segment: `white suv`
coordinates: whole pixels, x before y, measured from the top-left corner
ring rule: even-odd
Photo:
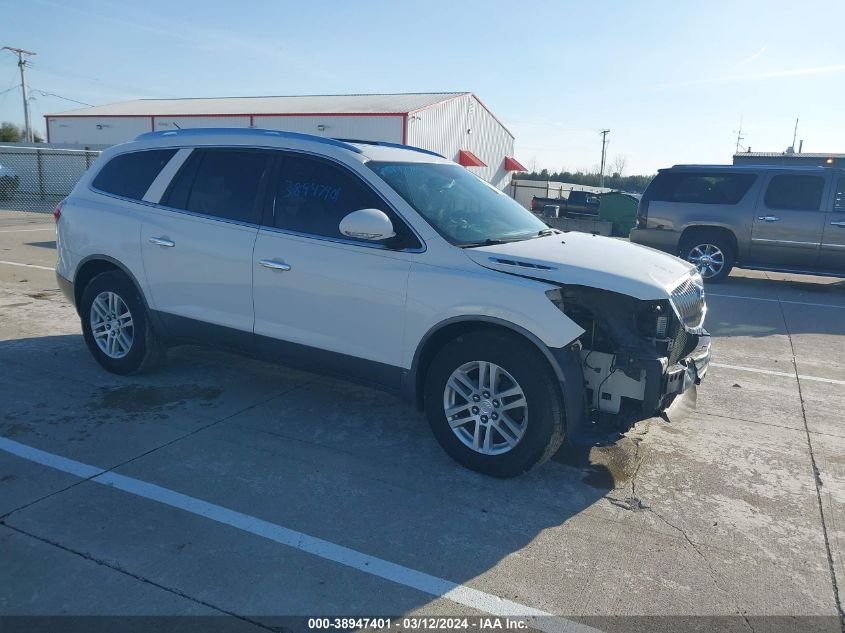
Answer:
[[[80,314],[85,341],[96,360],[111,373],[128,374],[148,369],[173,343],[205,343],[359,381],[403,395],[424,409],[436,437],[448,454],[466,467],[495,476],[514,476],[551,457],[565,437],[582,441],[599,418],[630,421],[657,414],[682,397],[688,401],[709,363],[709,337],[702,327],[705,309],[701,279],[691,263],[620,240],[553,230],[509,197],[456,164],[426,150],[383,143],[353,142],[259,129],[192,129],[148,134],[106,151],[57,210],[58,281]]]

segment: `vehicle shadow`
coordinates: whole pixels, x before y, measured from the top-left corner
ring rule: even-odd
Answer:
[[[513,577],[503,598],[559,605],[561,584],[537,582],[530,569],[549,564],[551,554],[578,559],[597,547],[595,537],[578,517],[616,487],[624,486],[633,469],[631,446],[594,451],[569,447],[545,465],[521,477],[503,481],[476,474],[453,463],[438,446],[423,416],[409,404],[375,390],[217,351],[188,347],[172,348],[163,366],[153,374],[123,377],[105,373],[90,357],[79,334],[0,341],[0,363],[10,369],[0,388],[0,436],[101,467],[115,463],[114,446],[126,452],[118,461],[132,461],[133,476],[459,584],[488,576],[494,593],[503,591],[503,577]],[[187,537],[196,545],[171,557],[174,533],[162,527],[161,514],[114,515],[129,506],[120,505],[84,515],[101,544],[86,543],[92,556],[105,555],[131,573],[136,559],[154,558],[160,574],[178,578],[181,569],[204,569],[220,559],[250,568],[250,583],[269,592],[251,597],[248,608],[237,602],[243,579],[236,573],[190,580],[176,588],[190,595],[233,596],[224,607],[270,622],[274,615],[325,613],[327,596],[294,592],[302,601],[293,605],[278,598],[278,566],[269,569],[250,559],[250,549],[232,547],[232,554],[205,545],[205,525]],[[353,589],[331,598],[332,608],[345,615],[401,614],[425,607],[433,598],[389,584],[384,593],[373,595]],[[73,548],[74,533],[61,527],[47,537]],[[309,569],[288,569],[285,573],[308,584]],[[90,505],[113,503],[114,495],[93,495]],[[218,421],[202,430],[191,430],[192,420],[201,415],[204,423]],[[135,437],[164,447],[157,450],[146,443],[132,446]],[[137,545],[128,534],[140,530]],[[568,579],[567,586],[578,586],[577,579]],[[168,521],[182,520],[177,511]],[[10,484],[0,479],[0,490]]]

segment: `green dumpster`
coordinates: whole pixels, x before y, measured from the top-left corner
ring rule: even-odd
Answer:
[[[636,223],[636,215],[639,202],[639,198],[635,195],[621,192],[609,192],[601,195],[599,210],[599,219],[612,222],[612,236],[627,237]]]

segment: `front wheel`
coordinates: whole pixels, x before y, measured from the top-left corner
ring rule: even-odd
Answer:
[[[158,363],[164,355],[164,349],[152,329],[145,306],[139,292],[124,273],[116,271],[109,271],[94,277],[84,289],[80,305],[80,310],[84,340],[91,353],[100,365],[110,372],[123,375],[143,372]]]
[[[546,359],[528,342],[514,335],[496,332],[478,332],[462,336],[447,344],[433,360],[426,378],[424,399],[426,414],[434,435],[445,451],[459,463],[466,467],[484,474],[503,478],[516,476],[544,462],[556,452],[564,439],[564,416],[560,386]]]

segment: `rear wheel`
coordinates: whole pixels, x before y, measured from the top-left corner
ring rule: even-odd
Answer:
[[[112,373],[121,374],[139,373],[148,370],[160,361],[164,354],[164,349],[152,329],[145,306],[138,290],[123,272],[109,271],[94,277],[84,289],[80,305],[83,335],[89,350],[100,365]]]
[[[689,262],[695,265],[704,280],[713,283],[719,282],[728,277],[735,263],[735,255],[732,243],[728,238],[719,232],[707,231],[700,231],[691,235],[685,239],[680,248],[680,256]]]
[[[564,435],[563,407],[559,384],[547,362],[530,344],[516,336],[497,332],[480,332],[462,336],[446,345],[433,360],[426,378],[424,399],[426,414],[435,437],[449,455],[467,468],[496,477],[514,477],[547,460],[561,445]]]

